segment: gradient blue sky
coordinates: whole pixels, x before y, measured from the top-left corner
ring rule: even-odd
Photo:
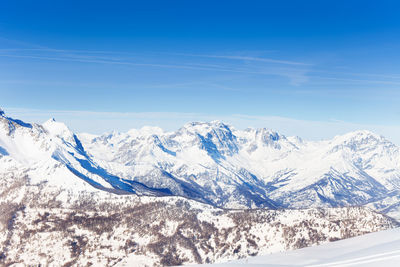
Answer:
[[[172,130],[187,121],[221,119],[238,127],[251,126],[273,128],[287,134],[297,134],[307,138],[318,139],[360,128],[375,130],[400,144],[400,3],[395,1],[164,1],[17,1],[0,1],[0,105],[10,114],[27,120],[40,121],[50,116],[64,121],[76,131],[103,132],[114,128],[123,131],[149,124]]]

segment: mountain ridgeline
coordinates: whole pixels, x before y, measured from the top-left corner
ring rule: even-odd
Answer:
[[[328,140],[315,142],[305,141],[298,137],[288,137],[267,129],[255,129],[237,130],[219,121],[214,121],[207,123],[188,123],[175,132],[166,132],[156,127],[145,127],[139,130],[131,130],[126,133],[115,132],[98,136],[86,134],[74,134],[63,124],[52,119],[41,125],[27,123],[7,117],[3,112],[0,117],[0,156],[16,162],[13,164],[2,164],[2,169],[22,164],[35,177],[52,172],[62,172],[60,176],[69,178],[50,178],[49,182],[61,183],[70,188],[78,177],[94,188],[118,194],[131,194],[157,196],[181,196],[218,207],[227,208],[301,208],[332,207],[368,205],[380,211],[397,215],[398,198],[400,187],[400,149],[383,137],[367,131],[357,131]]]

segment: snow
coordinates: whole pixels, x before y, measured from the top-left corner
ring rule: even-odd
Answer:
[[[138,130],[136,129],[132,129],[127,132],[129,135],[133,137],[138,136],[143,136],[156,135],[160,135],[164,133],[163,129],[159,127],[151,126],[145,126]]]
[[[53,136],[63,136],[71,134],[71,132],[67,126],[64,123],[55,121],[55,119],[53,118],[51,119],[50,119],[41,125]]]
[[[310,207],[344,205],[358,205],[379,199],[389,191],[400,190],[400,149],[382,137],[367,131],[359,131],[336,137],[329,141],[307,142],[298,137],[287,137],[269,129],[248,129],[241,131],[217,121],[207,123],[201,122],[188,123],[176,132],[164,132],[156,127],[147,127],[137,130],[133,129],[126,133],[113,133],[100,136],[89,141],[83,140],[84,145],[98,164],[104,166],[112,173],[161,188],[167,187],[175,194],[182,195],[181,183],[186,182],[194,185],[195,189],[204,190],[204,200],[228,207],[260,207],[245,194],[229,197],[236,191],[241,191],[243,186],[250,185],[260,198],[268,202],[270,198],[285,207]],[[156,174],[166,172],[176,179],[175,182]],[[340,200],[335,195],[354,195],[354,202],[351,198]],[[327,185],[319,186],[315,184],[325,180]],[[300,196],[299,192],[307,189],[311,191]],[[266,190],[266,185],[274,190]],[[319,199],[320,194],[326,199]]]
[[[400,228],[399,228],[372,233],[357,237],[333,242],[317,246],[285,252],[253,257],[219,264],[215,264],[212,266],[264,266],[268,267],[277,266],[307,266],[311,267],[358,266],[376,266],[395,267],[399,266],[400,260]]]
[[[148,253],[148,255],[141,255],[131,254],[120,262],[115,265],[116,267],[119,266],[130,266],[134,267],[145,266],[154,266],[157,261],[156,257]]]
[[[0,160],[0,172],[10,169],[10,164],[17,168],[24,168],[37,183],[41,180],[71,189],[77,187],[81,190],[95,191],[99,188],[104,190],[121,189],[131,193],[152,194],[141,183],[156,190],[169,190],[170,194],[192,198],[226,208],[288,208],[328,207],[352,205],[367,205],[373,209],[400,218],[400,149],[383,137],[367,131],[358,131],[335,137],[331,140],[312,142],[304,141],[297,137],[287,137],[269,129],[254,129],[238,130],[219,121],[187,123],[176,132],[164,132],[160,127],[145,127],[131,130],[126,133],[113,132],[99,136],[88,134],[75,135],[66,125],[53,119],[49,120],[42,125],[24,123],[7,117],[3,113],[0,117],[0,157],[15,161]],[[139,183],[137,187],[132,186],[129,182]],[[98,188],[91,188],[93,183]]]
[[[48,208],[55,214],[64,214],[73,203],[89,200],[96,204],[103,203],[126,206],[136,203],[164,202],[174,207],[185,205],[186,209],[195,210],[198,222],[207,222],[226,233],[225,241],[233,244],[226,254],[218,256],[205,251],[199,252],[203,258],[220,261],[251,254],[278,252],[290,248],[282,224],[297,230],[291,233],[293,240],[311,239],[310,229],[324,234],[324,238],[343,238],[343,229],[334,223],[341,218],[354,217],[358,219],[357,234],[379,229],[387,229],[393,222],[386,217],[364,208],[340,208],[330,211],[315,209],[291,210],[265,210],[245,211],[251,227],[237,233],[231,229],[242,227],[233,215],[244,210],[224,210],[214,207],[219,206],[227,208],[292,207],[317,207],[341,204],[350,205],[364,203],[370,208],[400,219],[400,155],[399,148],[378,135],[363,131],[355,132],[326,141],[306,142],[297,137],[287,137],[268,129],[249,129],[240,131],[218,121],[207,123],[189,123],[176,132],[165,132],[157,127],[145,127],[125,133],[114,132],[99,136],[87,134],[76,135],[64,124],[51,119],[42,125],[26,123],[0,115],[0,184],[4,190],[1,201],[5,203],[23,204],[31,196],[40,195],[44,200],[62,205],[65,210],[57,208]],[[279,264],[317,265],[325,264],[332,265],[371,264],[381,261],[390,264],[390,260],[399,260],[397,250],[390,250],[392,244],[399,245],[399,239],[389,239],[399,235],[398,230],[371,240],[367,239],[346,243],[339,242],[310,249],[312,255],[308,255],[307,249],[246,259],[245,263]],[[34,237],[30,249],[20,258],[27,262],[35,262],[38,247],[45,255],[56,249],[55,256],[63,262],[70,260],[65,245],[57,240],[55,233],[43,232]],[[115,239],[111,239],[105,234],[99,235],[98,240],[111,247],[110,253],[121,252],[121,242],[129,238],[141,246],[151,243],[157,236],[137,233],[127,236],[125,227],[115,229]],[[124,258],[119,264],[123,265],[144,264],[157,264],[158,256],[150,253],[140,255],[135,253]],[[182,225],[172,220],[160,229],[158,233],[166,237],[173,236]],[[178,255],[194,263],[191,250],[178,244]],[[39,208],[24,212],[24,216],[33,219],[46,211]],[[161,226],[160,217],[156,214],[148,226]],[[249,246],[247,237],[258,237],[256,247]],[[304,225],[299,228],[300,222],[313,221],[313,227],[307,229]],[[90,236],[87,230],[75,228],[76,234]],[[103,252],[106,258],[97,258],[99,266],[111,255]],[[255,218],[273,218],[275,224],[260,220]],[[190,235],[193,229],[183,229],[181,235]],[[13,242],[18,245],[22,236],[15,235]],[[337,202],[351,193],[348,202]],[[184,197],[164,197],[167,193]],[[236,246],[243,248],[238,253],[234,251]],[[211,240],[211,245],[216,246],[216,240]],[[187,199],[214,204],[214,206]],[[147,216],[158,211],[148,211]],[[346,249],[351,254],[346,254],[342,249]],[[34,229],[35,224],[27,224]],[[267,213],[272,216],[261,217]],[[324,202],[323,197],[330,200]]]
[[[94,139],[100,136],[98,135],[87,133],[80,133],[79,132],[78,137],[82,142],[87,143],[85,142],[90,142]]]

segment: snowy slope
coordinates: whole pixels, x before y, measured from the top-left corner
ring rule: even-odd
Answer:
[[[318,246],[280,253],[253,257],[221,264],[216,264],[212,266],[272,266],[308,266],[312,267],[361,266],[374,266],[397,267],[400,263],[400,228],[393,229],[365,235]]]
[[[77,136],[69,130],[67,126],[52,119],[46,122],[42,125],[25,123],[8,117],[3,113],[0,117],[0,145],[1,149],[0,164],[0,173],[4,173],[9,172],[12,168],[27,173],[29,177],[38,183],[45,182],[55,186],[72,190],[94,192],[100,189],[117,193],[131,193],[157,195],[165,195],[159,190],[154,190],[139,183],[124,180],[118,177],[112,175],[99,165],[94,163],[92,159],[86,152]]]

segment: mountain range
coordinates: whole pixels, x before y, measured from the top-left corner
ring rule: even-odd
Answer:
[[[102,135],[74,134],[66,125],[52,119],[42,124],[28,123],[8,116],[0,110],[0,264],[65,265],[129,265],[133,262],[140,266],[151,265],[176,265],[192,263],[211,263],[314,245],[399,226],[398,222],[390,217],[400,220],[400,153],[398,147],[383,137],[367,131],[357,131],[325,141],[305,141],[298,137],[287,137],[269,129],[254,129],[238,130],[219,121],[188,123],[175,132],[164,132],[161,128],[147,127],[122,133],[114,132]]]
[[[0,169],[16,168],[25,170],[33,179],[47,177],[48,182],[59,184],[76,190],[81,187],[90,190],[100,189],[118,194],[132,194],[158,196],[181,196],[223,208],[305,208],[354,206],[365,205],[396,217],[400,203],[400,148],[381,136],[367,131],[356,131],[324,141],[305,141],[298,137],[288,137],[268,129],[253,129],[237,130],[219,121],[188,123],[175,132],[166,132],[156,127],[145,127],[139,130],[134,129],[124,133],[114,132],[98,136],[87,134],[75,134],[64,124],[51,119],[41,125],[26,123],[6,116],[3,111],[0,118]]]

